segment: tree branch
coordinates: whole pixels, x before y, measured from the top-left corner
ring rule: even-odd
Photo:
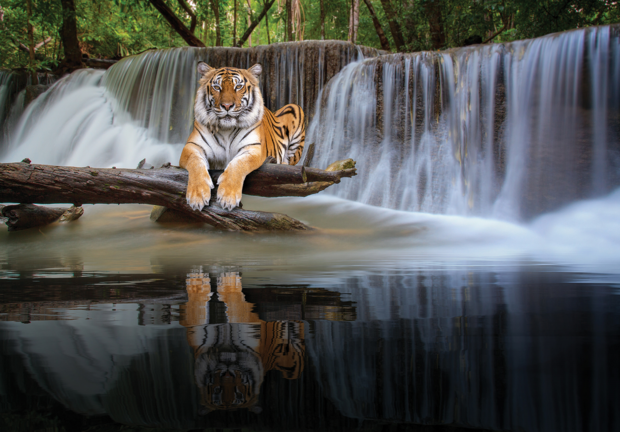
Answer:
[[[150,2],[168,22],[171,26],[185,41],[189,46],[200,47],[205,47],[204,43],[193,34],[185,25],[166,4],[163,0],[149,0]]]
[[[388,21],[395,45],[398,52],[403,52],[405,48],[405,44],[401,29],[396,19],[396,14],[393,9],[390,0],[381,0],[381,3]]]
[[[177,0],[179,4],[185,11],[190,17],[190,27],[189,31],[193,34],[195,30],[196,24],[196,16],[190,7],[186,2],[185,0]]]
[[[253,31],[263,18],[271,7],[275,2],[275,0],[271,0],[269,3],[265,4],[265,6],[260,14],[257,19],[253,21],[246,31],[240,39],[235,46],[240,48],[245,43]]]
[[[381,45],[383,50],[391,51],[390,45],[388,40],[385,34],[370,0],[364,0],[365,3],[370,13],[376,32],[380,40]]]
[[[37,43],[39,44],[34,45],[34,50],[35,52],[43,46],[52,41],[52,37],[48,37],[44,41]],[[25,52],[29,53],[29,48],[25,45],[23,43],[19,43],[19,44],[18,48]]]
[[[509,23],[506,23],[502,28],[487,39],[482,43],[485,44],[491,41],[492,40],[507,29]]]

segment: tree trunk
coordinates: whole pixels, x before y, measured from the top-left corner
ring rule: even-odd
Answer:
[[[234,0],[234,9],[233,28],[233,47],[237,46],[237,0]]]
[[[247,0],[248,8],[247,7],[248,15],[248,20],[247,18],[248,25],[248,29],[252,24],[252,18],[251,1],[249,0]],[[252,45],[252,39],[251,32],[247,39],[248,41],[248,45],[251,49]]]
[[[265,17],[266,32],[267,36],[267,43],[269,46],[270,42],[270,37],[268,21],[268,14],[266,14]]]
[[[359,24],[359,0],[351,0],[351,4],[349,26],[349,32],[348,41],[355,44],[357,40],[357,35]]]
[[[396,13],[394,11],[391,5],[390,0],[381,0],[381,3],[387,18],[395,45],[398,52],[403,52],[405,49],[405,44],[401,29],[397,21]]]
[[[213,11],[215,20],[216,34],[216,41],[215,46],[222,46],[221,36],[220,23],[219,3],[218,0],[210,0],[211,7]]]
[[[75,4],[74,0],[61,0],[62,12],[63,19],[60,33],[64,50],[64,58],[60,69],[64,69],[70,71],[84,67],[82,61],[82,56],[77,35],[77,25]]]
[[[391,51],[390,44],[389,46],[389,41],[386,36],[379,21],[374,9],[370,0],[364,0],[365,3],[370,13],[377,34],[380,40],[381,45],[383,50]]]
[[[251,211],[237,208],[232,211],[224,210],[215,203],[217,189],[212,190],[212,202],[200,212],[192,210],[187,204],[185,194],[188,178],[187,170],[170,166],[157,169],[106,169],[34,165],[23,163],[0,164],[0,202],[12,202],[49,204],[56,203],[73,203],[77,208],[83,204],[125,204],[132,203],[158,205],[183,213],[223,230],[246,231],[308,230],[307,226],[285,215]],[[264,196],[307,196],[340,181],[341,177],[350,177],[356,174],[355,168],[327,171],[299,166],[266,164],[246,177],[243,190],[245,194]],[[214,185],[222,171],[210,171]]]
[[[185,11],[190,17],[190,27],[189,31],[193,34],[194,34],[196,25],[196,16],[189,5],[187,4],[185,0],[177,0],[179,4]]]
[[[286,0],[286,33],[287,41],[293,41],[292,30],[293,25],[292,24],[293,20],[292,11],[292,0]]]
[[[165,3],[163,0],[149,0],[150,2],[168,22],[174,31],[182,37],[189,46],[200,47],[205,47],[204,43],[191,32],[185,25]],[[73,2],[73,0],[61,0],[64,1],[69,1]]]
[[[320,0],[320,16],[321,36],[321,40],[325,40],[325,15],[324,0]]]
[[[443,18],[442,13],[442,0],[429,0],[423,4],[426,12],[429,23],[431,38],[431,43],[434,49],[438,50],[443,48],[445,44],[445,35]]]
[[[271,0],[268,4],[267,2],[260,14],[254,22],[252,22],[244,34],[240,39],[236,46],[241,47],[250,36],[252,32],[260,22],[266,15],[268,11],[275,2],[275,0]]]
[[[35,61],[34,31],[31,23],[32,15],[31,0],[27,0],[27,16],[28,22],[27,26],[28,34],[28,40],[29,46],[28,46],[30,70],[31,76],[31,85],[38,85],[38,79],[37,74],[34,63]]]

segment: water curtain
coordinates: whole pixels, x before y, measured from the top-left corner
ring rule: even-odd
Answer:
[[[144,158],[153,165],[169,162],[176,163],[193,124],[193,106],[197,82],[196,67],[198,61],[205,61],[213,67],[228,66],[246,68],[256,63],[262,63],[261,87],[267,107],[276,109],[290,102],[300,104],[311,115],[314,111],[314,104],[322,87],[347,64],[364,57],[378,54],[376,50],[338,41],[312,41],[299,43],[283,43],[246,49],[234,48],[181,48],[149,51],[122,60],[106,72],[98,70],[80,70],[61,80],[43,96],[27,107],[8,144],[0,147],[0,160],[15,161],[28,157],[37,163],[134,167]]]
[[[351,200],[402,210],[464,215],[475,215],[521,220],[555,209],[574,200],[604,195],[620,184],[620,25],[584,29],[506,44],[481,45],[446,51],[386,55],[350,65],[331,81],[322,94],[307,140],[321,144],[313,165],[324,166],[334,160],[351,157],[357,161],[360,174],[355,182],[348,182],[332,192]]]

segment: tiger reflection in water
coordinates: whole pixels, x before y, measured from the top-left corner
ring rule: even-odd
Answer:
[[[217,278],[217,295],[226,307],[226,324],[209,324],[208,303],[212,296],[209,273],[196,272],[188,274],[186,281],[188,300],[181,318],[181,324],[186,327],[188,341],[194,351],[195,367],[195,380],[201,394],[201,404],[209,410],[232,410],[246,407],[255,412],[260,412],[260,408],[256,406],[265,373],[273,369],[280,371],[286,379],[297,379],[304,368],[304,324],[300,321],[281,321],[265,322],[252,310],[254,305],[245,301],[240,275],[235,272],[219,274]]]

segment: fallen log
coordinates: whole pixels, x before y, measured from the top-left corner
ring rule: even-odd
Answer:
[[[0,213],[4,219],[9,231],[18,231],[47,225],[57,221],[62,222],[67,222],[76,220],[82,215],[84,211],[82,207],[59,208],[55,207],[43,207],[30,204],[20,204],[16,205],[0,206]]]
[[[301,222],[282,214],[253,211],[237,208],[232,211],[225,210],[216,204],[217,189],[212,190],[212,201],[200,212],[192,210],[187,204],[185,196],[188,178],[187,170],[167,164],[157,169],[128,169],[54,166],[30,164],[27,159],[22,162],[0,164],[0,202],[36,204],[70,203],[77,207],[83,204],[148,204],[166,207],[223,230],[255,232],[260,231],[299,231],[312,229]],[[278,196],[306,196],[317,192],[335,183],[339,183],[342,178],[356,175],[356,168],[328,171],[313,168],[272,164],[265,164],[245,178],[243,194],[271,197]],[[223,171],[209,171],[215,185]]]

